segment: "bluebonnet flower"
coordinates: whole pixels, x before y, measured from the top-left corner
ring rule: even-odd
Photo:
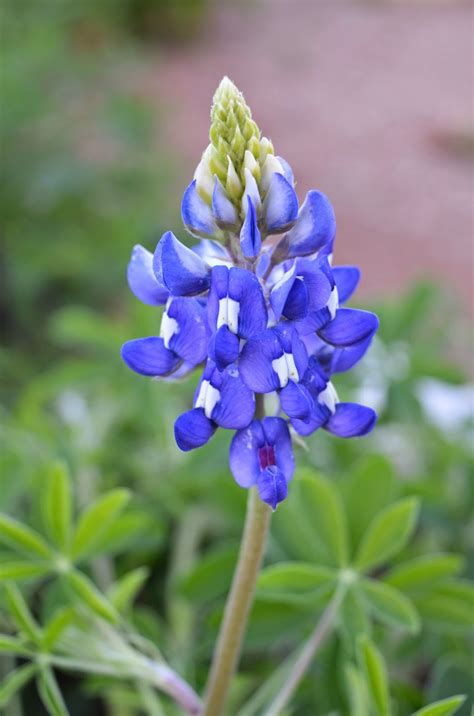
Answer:
[[[365,354],[379,325],[375,314],[343,306],[356,289],[361,274],[355,266],[331,266],[336,227],[334,211],[327,197],[321,191],[310,190],[299,207],[291,166],[275,154],[271,142],[261,135],[239,90],[225,77],[216,93],[211,114],[210,142],[183,197],[181,211],[185,228],[200,241],[189,248],[169,231],[162,236],[153,255],[140,246],[134,248],[128,270],[128,282],[135,295],[147,305],[164,306],[159,335],[127,341],[122,349],[123,359],[132,370],[147,376],[170,379],[180,378],[202,363],[203,369],[191,409],[176,419],[175,435],[178,446],[186,451],[206,444],[219,427],[236,431],[230,446],[230,467],[236,482],[244,488],[257,487],[260,497],[274,509],[284,499],[295,468],[290,429],[305,437],[322,428],[342,438],[368,434],[377,420],[372,408],[340,401],[331,380],[334,375],[351,369]],[[276,394],[279,398],[277,414],[267,417],[255,416],[257,395]]]

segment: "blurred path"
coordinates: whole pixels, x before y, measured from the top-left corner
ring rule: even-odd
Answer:
[[[391,292],[419,276],[434,274],[468,299],[472,296],[473,248],[472,158],[455,136],[468,132],[472,117],[472,10],[470,4],[422,2],[354,4],[305,0],[271,0],[256,4],[217,6],[200,41],[193,46],[163,50],[140,78],[143,88],[171,108],[166,123],[167,140],[178,147],[190,177],[207,139],[209,102],[222,74],[227,74],[242,88],[260,126],[274,141],[278,153],[290,159],[296,173],[300,199],[311,186],[325,191],[334,203],[338,220],[337,263],[354,262],[363,268],[363,290],[370,295]]]

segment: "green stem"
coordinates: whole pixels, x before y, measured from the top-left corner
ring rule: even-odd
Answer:
[[[347,581],[341,580],[338,585],[332,598],[323,613],[312,634],[304,645],[289,674],[287,679],[264,715],[265,716],[278,716],[290,701],[306,672],[310,666],[316,653],[334,626],[336,617],[345,595],[347,588]]]
[[[248,498],[246,516],[238,560],[229,594],[227,600],[218,638],[214,653],[206,690],[206,695],[203,716],[223,716],[232,679],[236,670],[255,590],[256,583],[262,560],[270,520],[271,510],[259,497],[256,488],[250,488]],[[257,396],[256,418],[263,418],[263,396]]]

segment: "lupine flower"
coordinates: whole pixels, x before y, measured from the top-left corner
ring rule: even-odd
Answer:
[[[379,325],[375,314],[343,306],[356,289],[361,274],[355,266],[331,267],[336,228],[334,212],[328,198],[321,191],[309,191],[300,207],[290,164],[275,154],[272,143],[262,136],[241,93],[227,77],[223,79],[215,95],[211,116],[210,141],[183,196],[181,210],[184,226],[199,241],[189,248],[168,230],[158,243],[154,255],[139,245],[134,248],[128,270],[128,282],[135,295],[147,305],[165,305],[159,335],[127,341],[122,349],[123,359],[132,370],[149,377],[178,379],[200,364],[204,365],[191,410],[176,418],[175,438],[181,450],[191,450],[208,442],[219,427],[236,431],[230,446],[230,468],[237,483],[244,488],[256,487],[261,498],[274,509],[284,499],[295,468],[290,428],[304,437],[322,428],[342,438],[368,434],[377,420],[374,411],[366,406],[340,401],[331,380],[335,374],[351,369],[365,354]],[[280,400],[277,414],[255,420],[256,395],[276,394]]]

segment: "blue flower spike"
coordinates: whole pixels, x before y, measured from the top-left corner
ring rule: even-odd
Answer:
[[[134,247],[126,275],[131,289],[138,299],[149,306],[164,306],[159,334],[127,341],[122,348],[122,359],[135,373],[164,380],[178,380],[199,366],[204,366],[191,408],[176,419],[174,429],[177,446],[185,452],[205,445],[219,428],[235,431],[229,453],[230,469],[238,485],[246,489],[255,487],[261,499],[274,510],[286,497],[295,466],[290,428],[304,438],[321,428],[342,439],[367,435],[378,419],[372,408],[340,400],[332,381],[333,376],[351,369],[364,357],[378,328],[378,317],[371,312],[345,307],[361,280],[357,266],[331,266],[336,230],[335,213],[328,198],[320,191],[310,190],[300,208],[292,169],[285,159],[275,155],[271,141],[262,136],[240,91],[225,77],[215,94],[211,115],[210,139],[182,201],[181,210],[184,227],[200,241],[188,247],[170,231],[163,234],[153,254],[140,245]],[[257,397],[271,393],[279,397],[278,417],[256,417]]]

